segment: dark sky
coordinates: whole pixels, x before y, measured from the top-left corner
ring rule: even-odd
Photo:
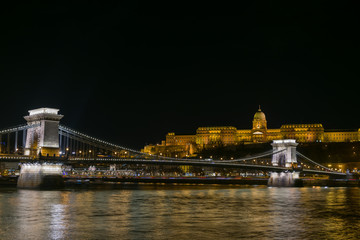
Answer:
[[[254,114],[260,104],[267,117],[269,128],[277,128],[286,123],[322,123],[325,128],[359,128],[359,31],[358,9],[346,1],[309,1],[309,3],[288,1],[246,1],[233,5],[220,1],[213,5],[178,2],[155,4],[151,1],[145,4],[134,1],[125,1],[108,4],[103,1],[74,1],[67,3],[60,1],[30,1],[24,4],[0,7],[0,50],[1,108],[0,129],[23,123],[27,110],[42,107],[59,108],[64,117],[63,124],[96,137],[129,147],[140,148],[146,143],[160,142],[168,131],[191,134],[200,126],[230,125],[242,129],[249,129]]]

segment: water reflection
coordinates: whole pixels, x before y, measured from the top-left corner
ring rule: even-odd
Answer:
[[[194,186],[185,187],[177,186],[167,187],[155,186],[151,189],[137,189],[97,191],[99,190],[65,191],[0,190],[0,229],[1,239],[179,239],[242,239],[355,239],[360,233],[358,227],[360,223],[360,188],[247,188],[214,186],[210,187]]]
[[[65,212],[65,206],[61,204],[53,204],[55,205],[51,206],[50,213],[51,214],[50,219],[51,217],[50,224],[50,233],[51,239],[64,239],[66,231],[68,227],[67,220],[65,217],[67,215]]]

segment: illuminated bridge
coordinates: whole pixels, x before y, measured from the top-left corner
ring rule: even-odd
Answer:
[[[24,117],[28,123],[22,125],[0,130],[0,162],[17,162],[22,164],[22,172],[33,165],[37,166],[38,171],[45,175],[47,170],[39,167],[45,164],[48,170],[52,164],[57,167],[56,173],[61,175],[61,166],[81,166],[82,168],[97,165],[106,166],[114,168],[139,169],[139,166],[147,166],[152,172],[154,168],[176,166],[181,168],[183,172],[190,171],[189,166],[208,172],[223,171],[220,169],[232,169],[238,173],[250,171],[269,175],[271,180],[278,181],[283,175],[291,173],[291,177],[298,178],[299,173],[326,175],[342,177],[347,174],[333,171],[296,151],[297,143],[293,139],[281,140],[276,140],[272,143],[273,149],[264,153],[237,159],[225,159],[219,160],[213,159],[177,158],[148,154],[132,149],[105,141],[88,135],[60,124],[60,120],[63,116],[58,114],[59,109],[45,108],[29,110],[29,115]]]

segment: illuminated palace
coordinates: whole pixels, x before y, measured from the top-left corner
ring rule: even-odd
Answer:
[[[322,124],[317,123],[313,124],[286,124],[281,126],[280,129],[268,129],[265,113],[261,111],[260,106],[258,110],[254,115],[252,123],[252,129],[238,129],[232,126],[202,127],[198,128],[195,135],[177,135],[171,132],[166,135],[166,140],[160,144],[154,145],[146,145],[142,151],[147,153],[168,156],[182,157],[191,155],[199,151],[204,148],[216,146],[223,146],[241,144],[265,143],[273,140],[284,139],[296,139],[296,141],[301,143],[322,142],[351,142],[360,140],[360,129],[356,130],[325,130]]]

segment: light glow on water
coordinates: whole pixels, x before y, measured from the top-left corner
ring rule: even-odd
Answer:
[[[146,185],[142,186],[134,185],[134,189],[100,190],[78,190],[46,191],[0,189],[0,235],[12,239],[139,239],[188,239],[190,235],[192,239],[356,239],[360,234],[360,217],[360,193],[359,188],[279,188],[227,186],[200,186]]]

